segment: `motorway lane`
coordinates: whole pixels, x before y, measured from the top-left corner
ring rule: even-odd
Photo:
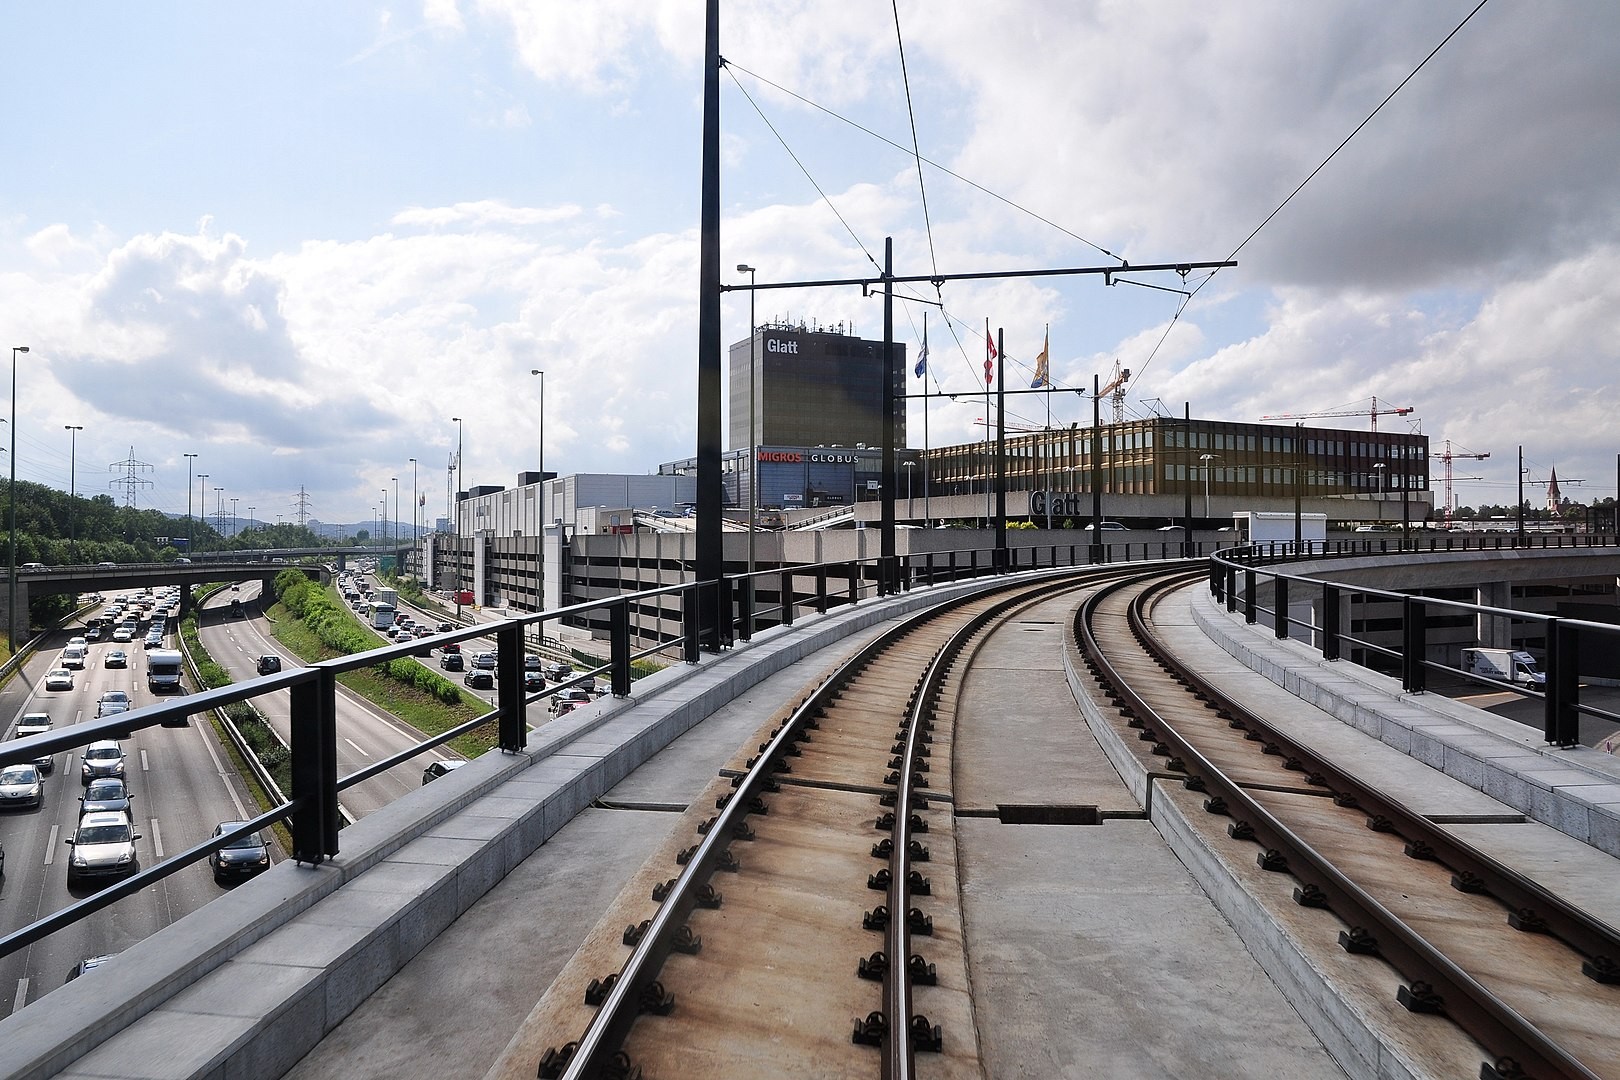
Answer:
[[[148,728],[123,741],[141,867],[149,867],[166,855],[207,839],[217,821],[244,816],[242,795],[233,785],[211,727],[194,721],[186,727]],[[0,1016],[33,1001],[61,984],[70,968],[85,956],[119,951],[221,894],[205,864],[198,864],[0,961]],[[12,811],[0,817],[7,853],[7,874],[0,888],[0,927],[13,930],[95,891],[95,884],[69,890],[66,881],[67,840],[77,823],[81,792],[79,752],[59,753],[46,784],[46,805],[37,811]],[[69,629],[51,637],[51,646],[33,659],[5,704],[7,730],[16,714],[39,711],[50,713],[57,729],[92,719],[100,693],[111,688],[126,690],[137,707],[157,700],[144,686],[144,648],[138,643],[123,647],[130,657],[129,669],[105,669],[102,658],[115,645],[93,642],[85,670],[77,673],[73,692],[47,692],[41,689],[43,672],[56,664],[61,644],[79,630]]]
[[[257,677],[257,658],[266,653],[280,655],[286,668],[301,662],[283,650],[271,635],[262,614],[258,583],[244,583],[239,592],[218,594],[200,613],[199,635],[210,655],[238,681]],[[339,685],[337,702],[338,772],[342,777],[420,741],[425,737],[410,725]],[[454,755],[430,750],[382,774],[342,792],[342,805],[356,819],[419,788],[423,769],[433,760]],[[270,724],[285,739],[290,738],[290,692],[281,691],[262,697],[256,703]],[[227,612],[230,597],[241,599],[247,618],[230,618]]]

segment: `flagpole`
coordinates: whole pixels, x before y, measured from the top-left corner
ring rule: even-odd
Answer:
[[[923,460],[924,476],[925,528],[932,528],[931,512],[929,500],[929,470],[928,466],[929,436],[928,432],[929,418],[929,412],[926,396],[924,403],[925,451]],[[926,362],[928,346],[927,319],[928,312],[924,309],[924,330],[923,357]],[[931,373],[924,367],[925,378],[931,379]]]
[[[992,516],[991,503],[992,495],[990,433],[991,427],[989,419],[991,412],[990,388],[991,384],[991,350],[993,348],[987,316],[985,322],[985,341],[986,345],[985,356],[985,444],[984,455],[986,495],[984,520],[986,529],[991,526]]]
[[[1049,372],[1050,367],[1049,346],[1049,323],[1044,327],[1041,373],[1045,383],[1047,416],[1043,437],[1049,465],[1051,461],[1050,451],[1052,448],[1049,436],[1051,429],[1051,398],[1052,382]],[[1047,476],[1048,489],[1046,499],[1046,530],[1051,531],[1051,475],[1053,471],[1050,467]]]

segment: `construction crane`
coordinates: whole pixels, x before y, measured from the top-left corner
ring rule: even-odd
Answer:
[[[1464,450],[1453,451],[1451,442],[1448,438],[1445,442],[1445,449],[1443,453],[1431,455],[1441,461],[1444,466],[1444,482],[1443,495],[1444,521],[1450,524],[1455,509],[1452,489],[1453,477],[1453,461],[1457,459],[1485,460],[1491,456],[1489,452],[1477,453]],[[1462,479],[1479,479],[1477,478],[1458,478]]]
[[[1379,407],[1378,399],[1374,395],[1371,399],[1371,408],[1340,409],[1295,413],[1266,415],[1261,417],[1261,421],[1326,417],[1359,416],[1368,416],[1370,420],[1370,431],[1377,431],[1377,419],[1379,415],[1407,415],[1415,411],[1413,407]]]
[[[1131,376],[1131,369],[1121,367],[1120,361],[1116,359],[1111,379],[1101,386],[1097,394],[1099,400],[1111,394],[1113,398],[1112,406],[1113,424],[1123,423],[1126,388]]]

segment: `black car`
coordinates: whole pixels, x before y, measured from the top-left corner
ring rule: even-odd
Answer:
[[[115,777],[104,777],[91,781],[81,799],[81,814],[109,811],[119,811],[131,814],[131,799],[125,780]]]
[[[524,660],[524,669],[527,671],[541,671],[543,666],[543,660],[538,654],[526,654]]]
[[[526,671],[524,679],[524,688],[526,692],[534,693],[546,689],[546,682],[542,674],[538,671]]]
[[[471,689],[480,690],[492,690],[494,686],[493,672],[485,669],[474,669],[464,674],[464,684]]]
[[[281,672],[282,668],[281,660],[279,656],[267,654],[259,658],[257,664],[257,674],[264,675]]]
[[[254,876],[270,867],[269,848],[261,834],[255,831],[236,838],[208,855],[208,861],[212,869],[215,882],[223,885],[228,880],[240,880]],[[212,835],[216,838],[243,825],[242,821],[226,821],[217,825]]]
[[[80,961],[68,972],[65,981],[72,981],[87,973],[103,966],[113,959],[114,954],[103,954],[85,958]]]
[[[426,767],[423,774],[422,781],[424,785],[444,776],[450,772],[467,763],[462,760],[444,759],[446,760],[436,760]]]
[[[465,669],[465,664],[463,656],[459,653],[446,653],[441,655],[440,660],[441,668],[446,671],[461,671]]]

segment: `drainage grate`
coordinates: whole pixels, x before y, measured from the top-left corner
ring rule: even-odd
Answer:
[[[1052,805],[998,804],[998,819],[1004,824],[1098,825],[1103,821],[1097,805]]]

